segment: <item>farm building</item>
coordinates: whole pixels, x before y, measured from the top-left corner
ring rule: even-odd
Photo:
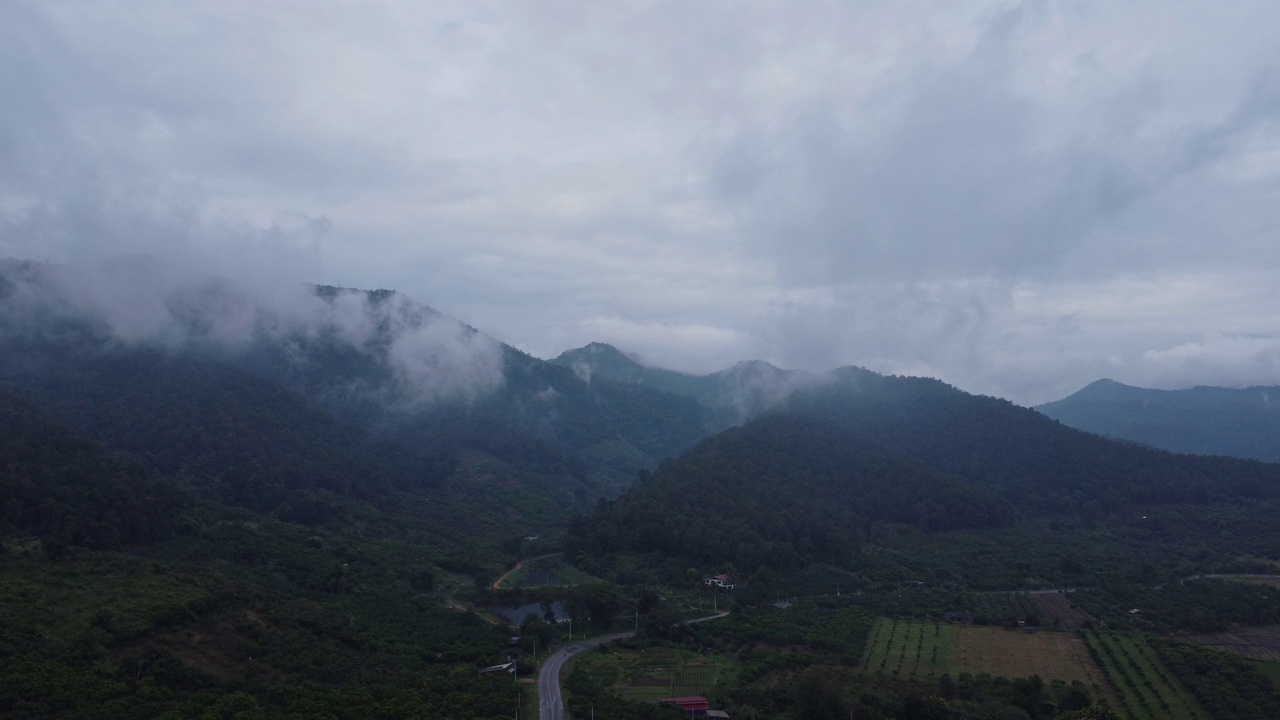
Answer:
[[[732,590],[735,585],[731,577],[727,574],[721,574],[704,579],[704,584],[708,586]]]
[[[673,704],[679,706],[683,712],[687,712],[696,715],[705,715],[710,708],[709,704],[706,698],[701,696],[688,696],[684,697],[675,697],[662,699],[660,702]]]

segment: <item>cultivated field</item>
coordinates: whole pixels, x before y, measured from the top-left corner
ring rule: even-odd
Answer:
[[[1218,650],[1233,653],[1256,660],[1275,663],[1280,661],[1280,626],[1247,627],[1233,632],[1188,636],[1183,639]]]
[[[1096,693],[1107,687],[1099,670],[1088,654],[1083,642],[1077,635],[1057,632],[1043,632],[1031,634],[1010,629],[969,626],[956,627],[957,635],[953,672],[988,673],[998,676],[1013,677],[1024,677],[1036,674],[1046,681],[1058,679],[1068,682],[1079,680]]]
[[[864,659],[863,666],[866,671],[905,677],[932,676],[950,672],[956,628],[950,625],[889,619],[881,619],[876,622]]]
[[[955,675],[961,672],[982,673],[1013,678],[1038,675],[1047,682],[1055,679],[1069,682],[1079,680],[1097,694],[1107,694],[1107,684],[1081,639],[1076,635],[1057,632],[1042,632],[1031,634],[1013,629],[881,619],[876,624],[863,663],[863,671],[906,677],[936,676],[945,673]]]
[[[1116,633],[1100,633],[1089,631],[1085,633],[1090,653],[1101,666],[1106,677],[1119,693],[1121,711],[1134,720],[1207,720],[1211,717],[1166,669],[1154,653],[1138,636]]]

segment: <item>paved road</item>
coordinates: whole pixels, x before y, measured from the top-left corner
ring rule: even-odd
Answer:
[[[601,636],[579,642],[559,650],[546,659],[539,670],[537,681],[540,720],[564,720],[565,716],[560,683],[560,674],[564,664],[569,658],[578,653],[613,641],[635,635],[634,630]],[[728,615],[728,610],[714,615],[687,621],[690,624],[722,618]]]
[[[574,655],[585,650],[626,637],[634,635],[634,630],[588,639],[559,650],[546,659],[539,671],[537,682],[540,720],[564,720],[564,710],[560,684],[560,672],[565,662]]]

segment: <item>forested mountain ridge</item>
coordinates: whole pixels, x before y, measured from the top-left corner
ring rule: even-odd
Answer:
[[[122,263],[109,291],[92,288],[102,277],[63,276],[67,268],[6,261],[0,268],[0,385],[32,401],[66,424],[112,448],[128,451],[157,473],[181,478],[209,497],[258,510],[282,509],[288,515],[297,493],[329,492],[369,501],[394,490],[473,498],[501,516],[527,506],[513,533],[561,521],[573,507],[616,492],[640,470],[678,452],[717,428],[710,411],[692,399],[602,378],[588,384],[566,368],[545,363],[390,291],[359,291],[323,286],[301,289],[274,305],[262,305],[220,281],[203,279],[170,285],[147,264]]]
[[[668,557],[687,557],[696,562],[731,562],[742,568],[767,567],[788,572],[817,561],[849,566],[856,560],[863,536],[872,522],[904,523],[931,531],[1004,526],[1013,520],[1012,508],[998,498],[943,477],[900,454],[867,441],[845,427],[825,419],[788,414],[770,414],[709,438],[642,481],[614,502],[600,505],[591,519],[581,518],[570,527],[570,554],[582,550],[597,554],[618,551],[651,552]]]
[[[832,374],[838,380],[819,388],[798,390],[784,406],[786,411],[832,418],[868,440],[899,451],[939,473],[1003,497],[1026,512],[1113,511],[1118,504],[1200,503],[1280,497],[1280,467],[1248,460],[1183,456],[1108,439],[1068,427],[1037,412],[997,398],[969,394],[934,379],[885,376],[857,368],[846,368]]]
[[[1094,382],[1066,398],[1035,407],[1042,413],[1072,427],[1173,452],[1207,455],[1222,455],[1280,463],[1280,386],[1261,386],[1238,389],[1202,386],[1180,390],[1163,390],[1135,387],[1105,379]]]
[[[999,399],[970,395],[936,380],[885,376],[855,367],[832,372],[821,385],[799,389],[761,417],[708,439],[570,527],[570,549],[589,558],[618,553],[652,553],[654,557],[679,557],[707,565],[730,562],[741,568],[791,572],[816,562],[853,567],[862,540],[881,524],[911,526],[926,533],[1003,528],[1020,521],[1090,527],[1093,523],[1141,516],[1143,508],[1229,504],[1247,508],[1280,498],[1280,466],[1246,460],[1178,455],[1108,439],[1069,428],[1034,411]]]

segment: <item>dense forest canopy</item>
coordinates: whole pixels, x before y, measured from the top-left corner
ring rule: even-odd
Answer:
[[[856,561],[861,535],[872,521],[912,524],[929,531],[1002,526],[1012,521],[1012,508],[998,498],[940,476],[897,452],[886,450],[837,425],[814,418],[780,414],[758,419],[709,439],[639,483],[618,500],[601,506],[595,516],[579,519],[570,527],[574,550],[602,553],[624,550],[686,557],[699,562],[731,562],[743,568],[769,567],[789,571],[816,561],[847,565]]]
[[[127,544],[160,540],[173,536],[180,500],[175,488],[154,478],[140,463],[110,454],[99,445],[73,434],[27,403],[0,390],[0,506],[0,541],[7,535],[22,534],[43,536],[54,545],[71,544],[97,548],[112,548]]]

